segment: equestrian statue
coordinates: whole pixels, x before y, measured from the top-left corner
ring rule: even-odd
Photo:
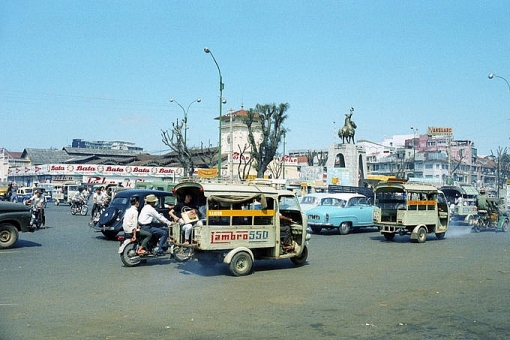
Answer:
[[[349,114],[345,114],[346,117],[344,126],[338,131],[338,136],[342,139],[342,143],[350,143],[351,140],[353,144],[355,144],[354,140],[355,130],[357,126],[356,125],[352,120],[351,122],[351,117],[355,109],[351,107],[350,112]]]

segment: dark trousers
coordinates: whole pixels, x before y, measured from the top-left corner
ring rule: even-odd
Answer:
[[[163,227],[157,227],[162,225],[154,224],[149,224],[151,225],[146,225],[141,227],[141,229],[149,232],[156,237],[158,237],[159,241],[159,248],[164,250],[169,248],[168,247],[168,232],[167,228]]]

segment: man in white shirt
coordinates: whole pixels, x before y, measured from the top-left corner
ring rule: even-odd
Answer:
[[[142,238],[142,242],[140,246],[137,251],[138,255],[147,255],[147,245],[152,235],[151,233],[145,230],[140,229],[138,223],[138,215],[139,197],[135,196],[131,196],[130,201],[131,207],[126,210],[123,220],[123,228],[125,234],[132,234],[132,241],[136,241],[137,233]]]
[[[160,225],[164,224],[168,226],[172,223],[162,215],[157,212],[154,206],[158,199],[155,195],[151,194],[145,198],[145,204],[140,213],[138,218],[138,222],[142,229],[147,231],[156,236],[159,237],[159,247],[156,252],[161,253],[165,252],[168,248],[168,230]]]

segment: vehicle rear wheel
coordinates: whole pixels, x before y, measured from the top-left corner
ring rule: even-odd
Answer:
[[[3,249],[8,248],[15,244],[18,239],[19,235],[18,231],[15,226],[9,223],[2,223],[4,224],[0,224],[0,249]]]
[[[420,243],[425,243],[426,241],[427,236],[427,232],[426,228],[422,226],[423,227],[419,227],[417,235],[417,242]]]
[[[395,235],[395,233],[383,233],[383,235],[387,241],[392,241],[394,239]]]
[[[136,249],[136,243],[131,243],[126,246],[121,254],[120,253],[121,260],[125,266],[129,267],[133,267],[138,265],[141,263],[141,259],[139,255],[137,254]]]
[[[298,256],[290,258],[293,263],[298,266],[304,265],[303,264],[306,262],[308,254],[308,250],[306,246],[304,246],[304,247],[301,254]]]
[[[320,227],[311,227],[313,233],[315,234],[319,234],[321,232],[322,228]]]
[[[445,235],[445,232],[441,232],[443,233],[435,233],[436,237],[441,240],[444,239]]]
[[[350,230],[350,226],[349,223],[345,222],[341,223],[339,230],[340,235],[346,235],[348,234]]]
[[[505,219],[502,223],[501,228],[503,232],[507,232],[509,228],[509,220],[505,218]]]
[[[234,255],[230,263],[229,268],[231,273],[235,276],[241,276],[249,274],[251,270],[253,261],[252,262],[251,256],[247,252],[241,251]]]
[[[184,262],[190,259],[193,255],[193,249],[190,247],[186,247],[175,245],[174,244],[173,251],[173,255],[176,261],[180,262]]]

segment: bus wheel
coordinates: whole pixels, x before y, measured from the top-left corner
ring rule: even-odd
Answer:
[[[427,231],[425,227],[421,227],[418,229],[417,238],[417,242],[420,243],[425,243],[426,241],[427,235]]]
[[[241,276],[249,274],[251,270],[252,266],[252,262],[251,256],[247,252],[241,251],[234,255],[230,263],[229,268],[231,273],[235,276]]]
[[[308,254],[308,250],[306,246],[304,246],[303,250],[302,248],[302,253],[298,256],[290,258],[293,263],[298,266],[300,266],[304,264],[306,262]]]

